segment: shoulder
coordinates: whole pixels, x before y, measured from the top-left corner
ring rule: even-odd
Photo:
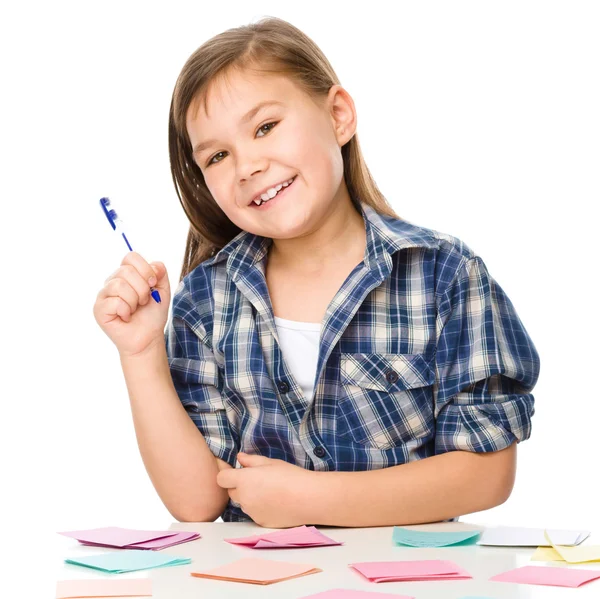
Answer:
[[[172,316],[183,320],[193,328],[212,319],[212,287],[210,273],[210,267],[207,260],[197,266],[180,281],[173,295],[172,310]]]
[[[406,249],[412,252],[415,260],[422,260],[423,251],[427,252],[435,266],[434,270],[436,289],[442,293],[448,287],[458,274],[469,262],[478,257],[477,252],[460,238],[452,234],[417,224],[408,220],[386,215],[377,214],[376,216],[370,216],[370,222],[381,238],[385,240],[391,254]]]

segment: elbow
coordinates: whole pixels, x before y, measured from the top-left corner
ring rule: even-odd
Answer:
[[[509,498],[513,490],[516,476],[516,443],[498,453],[498,461],[492,469],[486,485],[487,507],[484,509],[490,509],[498,506],[506,502]]]
[[[167,507],[167,508],[172,517],[176,519],[179,522],[185,523],[190,522],[213,522],[221,516],[222,510],[216,508],[211,510],[203,509],[199,506],[195,506],[171,508]]]
[[[205,513],[199,511],[181,512],[173,510],[174,511],[169,510],[170,514],[179,522],[183,523],[194,522],[192,523],[203,522],[214,522],[221,514],[214,515]]]
[[[509,498],[512,492],[514,483],[503,482],[497,486],[490,495],[488,499],[488,504],[485,509],[491,509],[495,507],[499,506],[506,502]]]

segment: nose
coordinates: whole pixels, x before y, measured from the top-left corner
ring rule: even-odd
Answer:
[[[264,156],[260,154],[260,150],[255,146],[254,148],[249,148],[246,150],[238,153],[237,166],[237,174],[238,182],[242,184],[250,179],[257,174],[266,170],[268,162]]]

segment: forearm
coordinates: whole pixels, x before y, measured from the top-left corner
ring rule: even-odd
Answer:
[[[138,445],[145,467],[156,490],[170,513],[179,520],[195,521],[214,520],[220,515],[223,506],[228,499],[226,491],[217,485],[218,466],[214,456],[208,447],[202,435],[184,409],[178,397],[171,377],[165,347],[160,345],[144,356],[121,357],[121,363],[127,386]]]
[[[516,447],[512,446],[500,452],[481,454],[459,451],[450,452],[406,464],[383,469],[360,472],[315,472],[314,482],[307,505],[306,521],[313,524],[354,527],[405,525],[439,521],[490,508],[503,503],[509,496],[513,486],[516,466]]]

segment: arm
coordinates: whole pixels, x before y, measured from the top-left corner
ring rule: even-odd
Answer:
[[[179,521],[213,521],[222,513],[229,498],[226,491],[218,486],[216,481],[220,466],[198,429],[184,408],[175,390],[169,368],[165,346],[160,344],[141,356],[121,357],[121,362],[128,390],[137,440],[145,467],[158,494],[170,513]]]
[[[416,524],[443,520],[464,514],[492,508],[507,500],[513,488],[516,468],[516,443],[505,449],[497,452],[479,454],[462,451],[454,451],[401,465],[378,470],[359,472],[315,472],[311,486],[306,490],[307,496],[303,503],[306,507],[305,522],[317,525],[364,527]]]

